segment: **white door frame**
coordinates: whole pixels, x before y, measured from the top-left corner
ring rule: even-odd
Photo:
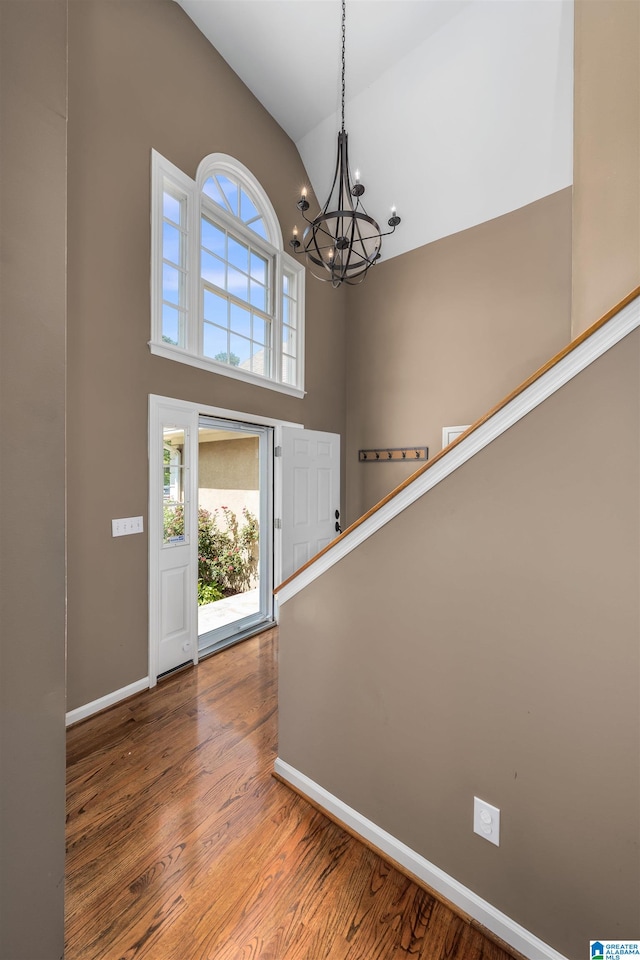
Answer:
[[[199,657],[208,655],[273,623],[274,619],[273,528],[273,490],[274,428],[267,425],[219,418],[201,414],[199,418],[199,429],[237,431],[236,436],[252,436],[258,441],[259,501],[257,512],[259,523],[259,563],[258,609],[229,623],[221,625],[201,635],[198,622],[197,637]]]
[[[161,416],[172,411],[183,416],[191,416],[196,436],[199,415],[203,415],[251,424],[271,426],[275,428],[275,443],[278,444],[279,427],[303,428],[303,424],[173,398],[149,394],[148,434],[149,482],[148,526],[149,536],[149,580],[148,584],[149,598],[149,686],[153,688],[157,684],[158,661],[157,647],[160,619],[160,575],[158,559],[160,547],[158,518],[162,511],[161,488],[155,473],[157,465],[161,460],[160,447],[161,441],[160,430]],[[282,517],[282,487],[281,464],[277,458],[274,463],[274,517]],[[280,582],[281,568],[281,537],[276,529],[274,533],[274,586]],[[193,576],[197,581],[197,552],[193,553],[194,568]],[[198,662],[197,635],[195,641],[194,663]],[[277,605],[274,603],[274,617],[277,621]]]

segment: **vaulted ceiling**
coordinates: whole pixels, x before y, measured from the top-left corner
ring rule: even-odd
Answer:
[[[386,240],[382,257],[393,256],[493,218],[568,186],[572,181],[573,0],[347,0],[346,122],[352,167],[359,168],[366,190],[365,209],[384,224],[394,204],[403,220],[395,235]],[[320,203],[325,200],[332,178],[339,125],[341,18],[340,0],[178,0],[186,13],[294,141]]]

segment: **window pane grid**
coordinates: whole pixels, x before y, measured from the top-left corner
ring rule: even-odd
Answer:
[[[296,276],[292,273],[285,270],[283,274],[282,303],[282,332],[281,347],[282,383],[292,385],[296,385],[298,381],[298,353],[297,334],[298,316],[297,287]]]
[[[238,181],[226,174],[216,174],[205,181],[202,192],[218,206],[237,218],[260,237],[267,239],[267,234],[263,218],[252,199]]]
[[[297,356],[297,341],[295,329],[286,325],[283,325],[283,335],[282,339],[283,347],[283,355],[287,354],[294,357]]]
[[[271,275],[269,260],[249,244],[235,238],[225,229],[213,223],[203,216],[202,220],[201,267],[201,278],[211,284],[263,311],[268,311],[270,295],[269,283]]]
[[[269,259],[256,249],[244,238],[236,236],[224,226],[201,215],[201,273],[203,312],[203,355],[217,361],[265,376],[271,376],[271,361],[270,340],[273,320],[269,313],[271,266]],[[218,188],[228,204],[238,203],[254,217],[257,212],[254,206],[247,207],[248,199],[241,189],[227,178],[215,177]],[[213,190],[208,190],[208,196],[212,197]]]
[[[163,191],[163,218],[164,220],[177,226],[184,226],[185,214],[185,200],[184,196],[178,194],[165,187]]]
[[[163,301],[162,308],[162,342],[176,346],[180,345],[184,339],[184,332],[186,329],[186,310],[180,308],[172,304]]]
[[[186,246],[187,242],[186,221],[186,201],[183,195],[173,191],[165,186],[162,195],[162,212],[161,271],[162,279],[161,302],[161,332],[162,342],[175,346],[183,345],[185,340],[187,319],[186,303],[187,293]]]
[[[267,376],[271,374],[271,361],[270,340],[272,325],[270,317],[227,295],[218,293],[212,285],[203,282],[203,355],[218,361]]]

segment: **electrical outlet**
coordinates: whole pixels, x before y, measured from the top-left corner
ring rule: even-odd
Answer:
[[[124,536],[143,532],[143,517],[139,517],[121,518],[112,520],[112,537]]]
[[[500,810],[494,806],[484,801],[477,797],[474,797],[474,808],[473,829],[475,833],[499,847],[500,823]]]

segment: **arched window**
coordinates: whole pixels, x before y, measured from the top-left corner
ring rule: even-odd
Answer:
[[[283,250],[282,235],[275,212],[264,190],[246,167],[226,154],[211,154],[199,164],[195,182],[153,150],[152,161],[152,333],[150,348],[154,353],[295,395],[303,396],[304,324],[304,268]]]

